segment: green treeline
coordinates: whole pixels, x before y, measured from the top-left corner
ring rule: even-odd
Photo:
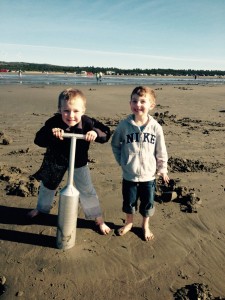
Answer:
[[[6,69],[10,71],[26,71],[51,72],[62,72],[75,73],[79,74],[83,71],[95,73],[100,72],[105,73],[110,70],[116,74],[133,75],[160,75],[165,76],[169,75],[178,76],[187,76],[185,75],[194,76],[194,75],[201,76],[225,76],[225,71],[215,70],[206,70],[178,69],[180,70],[174,69],[138,69],[140,68],[132,69],[106,68],[102,67],[86,66],[81,67],[75,66],[77,67],[67,66],[61,66],[46,64],[27,63],[21,62],[0,62],[0,69]]]

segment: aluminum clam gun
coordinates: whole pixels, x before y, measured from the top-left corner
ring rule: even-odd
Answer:
[[[76,233],[77,220],[79,201],[79,191],[75,187],[73,183],[74,179],[74,168],[76,148],[76,143],[77,139],[85,139],[85,135],[82,134],[64,133],[62,138],[71,138],[70,152],[68,172],[68,176],[67,185],[61,190],[60,194],[58,212],[57,235],[57,248],[66,250],[71,248],[75,245]]]

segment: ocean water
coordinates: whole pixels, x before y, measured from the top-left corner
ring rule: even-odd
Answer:
[[[21,78],[18,74],[7,73],[0,73],[0,85],[12,84],[19,85],[17,84],[32,85],[66,85],[70,86],[83,85],[95,85],[99,84],[104,85],[225,85],[225,78],[219,78],[203,77],[195,79],[192,77],[170,77],[158,76],[154,77],[142,76],[103,76],[102,81],[97,83],[95,76],[84,76],[72,74],[39,74],[35,75],[31,74],[22,74]]]

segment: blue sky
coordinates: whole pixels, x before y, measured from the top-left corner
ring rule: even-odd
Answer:
[[[116,67],[125,69],[142,68],[140,69],[162,68],[207,70],[225,70],[225,0],[37,0],[0,0],[0,61],[15,61],[37,63],[44,63],[68,66]]]

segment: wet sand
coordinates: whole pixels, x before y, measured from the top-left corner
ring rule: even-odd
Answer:
[[[90,166],[94,184],[98,193],[106,222],[113,230],[108,236],[103,236],[96,230],[94,222],[85,220],[80,208],[78,219],[76,245],[68,251],[63,251],[56,248],[57,215],[59,194],[55,196],[55,202],[51,214],[32,224],[26,224],[24,214],[36,206],[38,183],[28,178],[39,168],[45,150],[33,144],[34,134],[57,109],[57,96],[65,86],[0,86],[1,117],[0,122],[0,152],[1,156],[0,171],[0,275],[1,291],[6,290],[1,299],[13,299],[17,296],[23,299],[141,299],[158,300],[183,299],[181,295],[196,289],[200,298],[200,289],[206,300],[225,297],[225,286],[224,282],[225,268],[224,252],[225,244],[224,167],[225,163],[224,148],[225,113],[224,86],[205,86],[201,85],[175,86],[152,86],[157,92],[157,105],[152,114],[163,125],[169,158],[169,175],[175,185],[167,187],[159,184],[156,200],[156,212],[149,223],[156,239],[147,243],[143,240],[140,215],[136,214],[133,230],[122,237],[116,236],[116,230],[124,223],[124,215],[121,209],[122,200],[121,191],[121,169],[116,164],[109,143],[103,144],[92,143],[90,151]],[[107,124],[113,131],[120,120],[130,113],[129,104],[129,96],[134,86],[105,86],[78,86],[87,96],[87,115],[94,117]],[[170,202],[168,197],[167,191],[176,193],[177,198]],[[60,186],[65,186],[66,176]]]

